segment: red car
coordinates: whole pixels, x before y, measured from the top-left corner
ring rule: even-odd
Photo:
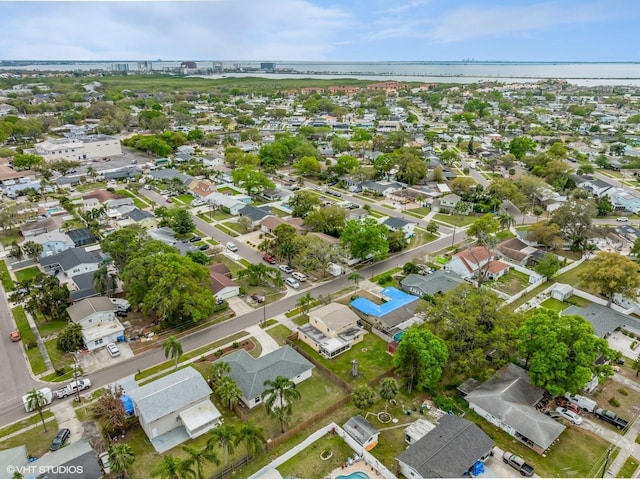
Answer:
[[[19,332],[18,331],[14,331],[10,333],[10,338],[12,342],[17,342],[21,340],[21,337]]]
[[[268,255],[264,255],[263,258],[263,260],[270,264],[276,264],[277,262],[272,256]]]

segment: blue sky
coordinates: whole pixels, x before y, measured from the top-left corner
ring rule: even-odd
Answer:
[[[560,0],[556,1],[514,0],[509,1],[465,0],[229,0],[111,2],[71,1],[30,1],[10,2],[0,1],[0,59],[162,60],[387,61],[458,61],[464,59],[483,61],[640,61],[639,39],[640,0]]]

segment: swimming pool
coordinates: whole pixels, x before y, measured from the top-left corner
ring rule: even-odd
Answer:
[[[342,475],[337,477],[336,479],[370,479],[368,475],[365,473],[360,471],[357,471],[353,472],[347,476]]]

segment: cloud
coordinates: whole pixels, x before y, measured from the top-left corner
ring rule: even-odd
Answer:
[[[395,15],[407,12],[407,11],[423,5],[429,2],[429,0],[411,0],[409,2],[392,7],[381,10],[374,12],[379,15]]]
[[[314,5],[310,0],[230,0],[226,1],[108,2],[39,2],[37,8],[32,1],[25,4],[0,2],[0,49],[5,59],[73,59],[96,60],[135,59],[187,59],[242,60],[258,59],[291,60],[322,60],[333,56],[336,38],[343,42],[342,34],[353,23],[353,18],[341,8]]]

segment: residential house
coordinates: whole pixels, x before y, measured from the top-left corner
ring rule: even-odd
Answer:
[[[220,274],[230,279],[232,276],[230,271],[228,267],[223,263],[214,263],[216,264],[209,265],[209,270],[216,273]]]
[[[45,273],[56,275],[61,272],[67,277],[71,278],[76,275],[84,273],[96,271],[99,267],[101,260],[100,256],[94,253],[89,253],[85,248],[70,248],[60,253],[41,258],[40,264]]]
[[[589,178],[584,178],[577,179],[576,184],[579,188],[584,189],[592,193],[595,197],[600,197],[608,190],[613,187],[611,184],[599,179]]]
[[[188,251],[192,251],[195,249],[191,243],[177,240],[175,236],[175,232],[170,228],[165,226],[166,227],[155,228],[147,230],[147,234],[153,239],[161,241],[166,244],[172,246],[178,250],[180,254],[185,255]]]
[[[451,193],[443,196],[439,199],[439,207],[441,211],[445,210],[450,212],[454,210],[459,202],[461,201],[461,197],[455,193]]]
[[[590,323],[593,328],[595,335],[600,338],[606,338],[612,334],[617,328],[621,328],[627,326],[633,330],[640,331],[640,321],[634,317],[626,314],[621,313],[611,308],[596,303],[592,303],[585,307],[571,306],[563,311],[561,315],[578,315],[583,317]]]
[[[483,246],[473,246],[454,255],[445,267],[454,272],[464,279],[470,279],[475,278],[478,274],[482,274],[487,280],[494,280],[499,278],[509,271],[510,266],[507,264],[494,258],[489,249]]]
[[[446,293],[464,282],[462,278],[454,272],[449,270],[441,269],[427,275],[415,274],[410,274],[401,280],[400,285],[403,290],[411,294],[421,297],[426,295],[432,297],[437,295]]]
[[[49,233],[44,233],[31,237],[30,241],[43,245],[43,249],[40,257],[51,256],[62,252],[75,246],[74,243],[67,234],[59,231],[54,231]]]
[[[542,400],[545,390],[531,384],[528,373],[523,369],[515,364],[509,363],[499,370],[494,376],[471,391],[465,398],[468,402],[470,408],[492,424],[502,429],[540,454],[549,448],[564,430],[565,426],[539,411],[534,407]]]
[[[396,458],[399,464],[400,471],[405,477],[415,479],[440,478],[448,478],[470,476],[476,462],[483,461],[489,457],[494,446],[494,441],[472,422],[464,418],[453,415],[444,415],[439,421],[436,427],[410,446]]]
[[[265,199],[268,201],[277,201],[281,199],[282,198],[281,191],[277,189],[266,189],[268,190],[263,190],[260,195]]]
[[[113,200],[119,198],[123,196],[114,194],[109,191],[100,189],[101,190],[96,190],[82,196],[82,201],[83,203],[82,208],[86,211],[99,208],[109,200]]]
[[[251,221],[251,227],[256,228],[260,225],[260,221],[264,218],[272,214],[264,209],[258,208],[250,205],[246,205],[237,212],[240,217],[248,217]]]
[[[622,210],[634,213],[640,213],[640,194],[637,192],[632,190],[620,188],[609,188],[602,194],[608,197],[615,210]]]
[[[498,244],[496,248],[499,253],[505,258],[513,263],[523,266],[535,264],[544,256],[545,253],[525,243],[517,237],[515,237],[503,241]]]
[[[162,453],[190,439],[198,437],[221,424],[223,420],[222,416],[210,399],[212,391],[200,373],[192,367],[187,367],[134,389],[124,391],[132,399],[135,414],[139,419],[141,426],[157,452]]]
[[[60,229],[64,220],[60,217],[55,216],[33,222],[26,223],[20,227],[20,234],[26,239],[31,239],[35,236],[56,231]]]
[[[121,228],[133,225],[137,225],[145,229],[156,228],[159,223],[158,218],[156,218],[154,214],[148,211],[135,208],[117,220],[116,225]]]
[[[240,294],[240,286],[229,277],[223,274],[210,270],[211,289],[216,298],[220,301],[235,297]]]
[[[272,234],[276,228],[278,226],[282,224],[288,224],[296,229],[297,234],[302,234],[307,231],[303,224],[303,218],[295,218],[285,219],[275,216],[265,216],[260,222],[260,228],[262,232],[268,234]]]
[[[311,377],[314,365],[289,346],[284,346],[257,359],[252,357],[243,348],[218,360],[228,363],[231,368],[229,375],[238,385],[242,391],[241,402],[250,409],[255,407],[263,402],[263,394],[266,389],[264,381],[272,381],[279,376],[285,377],[297,384]]]
[[[378,443],[379,431],[361,415],[357,415],[350,418],[342,427],[345,432],[358,443],[360,447],[367,451],[369,451],[375,447]]]
[[[246,206],[246,203],[240,200],[238,197],[216,192],[211,194],[206,197],[206,201],[212,205],[220,208],[225,211],[234,216],[238,216],[240,210]]]
[[[380,291],[380,296],[383,301],[381,305],[361,296],[350,302],[350,306],[355,310],[359,317],[376,328],[386,332],[415,316],[415,310],[418,304],[419,297],[408,294],[393,287],[387,287]]]
[[[359,323],[359,317],[347,306],[337,303],[331,303],[309,312],[309,322],[298,328],[298,338],[306,343],[323,356],[330,359],[350,349],[354,345],[362,341],[366,331]]]
[[[215,192],[216,192],[216,186],[208,180],[204,180],[194,179],[189,185],[188,190],[198,198],[204,198]]]
[[[414,232],[416,225],[416,223],[397,217],[389,217],[381,223],[385,226],[391,231],[402,231],[406,238],[410,238],[414,236]]]
[[[67,231],[67,234],[74,244],[76,248],[96,243],[97,241],[96,237],[93,234],[88,228],[80,228]]]
[[[82,335],[87,350],[92,351],[112,342],[116,342],[124,333],[124,327],[115,315],[116,308],[109,298],[105,297],[94,297],[85,299],[67,308],[67,313],[72,322],[78,324],[82,327]]]
[[[347,221],[352,220],[363,220],[369,216],[369,212],[366,209],[362,208],[358,208],[354,209],[348,210],[347,219]]]
[[[89,272],[76,275],[72,277],[67,285],[70,291],[69,298],[73,303],[91,297],[98,296],[99,292],[94,289],[94,278],[95,272]],[[107,293],[111,293],[111,289],[107,289]]]
[[[31,466],[35,468],[33,471],[40,475],[34,476],[40,479],[69,479],[81,477],[84,479],[102,479],[104,474],[97,458],[97,453],[86,439],[82,439],[70,443],[56,451],[46,453],[39,457],[34,462],[30,462],[27,467]],[[35,477],[31,474],[25,474],[25,477]]]
[[[154,180],[163,180],[171,182],[175,178],[181,186],[186,188],[194,180],[193,176],[186,174],[181,173],[177,170],[173,168],[166,168],[164,169],[160,169],[152,170],[147,174],[151,175]],[[156,160],[157,165],[160,160]]]
[[[382,181],[366,181],[361,184],[363,191],[370,191],[378,195],[385,196],[385,197],[397,190],[407,185],[398,182]]]

